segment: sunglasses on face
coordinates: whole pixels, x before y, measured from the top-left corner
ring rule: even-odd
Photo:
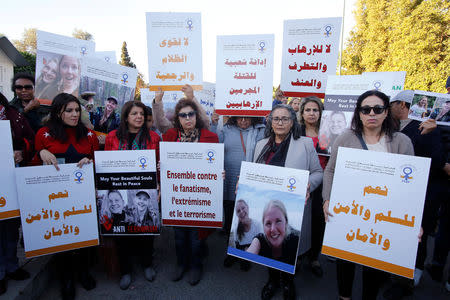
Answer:
[[[187,118],[187,117],[191,118],[195,116],[196,114],[196,112],[194,111],[190,111],[192,112],[184,113],[178,113],[178,117],[183,118]]]
[[[386,107],[380,105],[376,105],[372,107],[370,106],[366,106],[360,107],[359,111],[363,114],[366,115],[370,114],[371,110],[372,112],[372,109],[375,114],[382,114],[386,109]]]
[[[22,89],[28,90],[32,90],[34,88],[33,85],[15,85],[14,88],[16,90],[24,90]]]

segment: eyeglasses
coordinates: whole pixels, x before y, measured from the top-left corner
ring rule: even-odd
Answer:
[[[311,112],[311,110],[314,114],[315,113],[319,112],[319,109],[313,108],[315,109],[308,108],[303,110],[305,111],[303,112]]]
[[[27,90],[31,90],[35,87],[32,85],[15,85],[14,88],[16,90],[23,90],[23,89]]]
[[[366,115],[370,114],[371,110],[372,112],[372,109],[375,114],[382,114],[386,109],[386,107],[379,105],[377,105],[372,107],[370,106],[366,106],[360,107],[359,111],[363,114]]]
[[[190,118],[194,117],[196,114],[196,112],[194,111],[190,111],[192,112],[184,113],[178,113],[178,117],[183,118],[185,119],[189,117]]]
[[[279,118],[280,117],[276,117],[272,119],[273,122],[277,124],[277,122],[278,124],[281,120],[282,124],[287,124],[291,119],[289,117],[285,117]]]

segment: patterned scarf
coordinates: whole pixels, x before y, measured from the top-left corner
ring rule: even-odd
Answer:
[[[4,106],[2,105],[0,105],[0,120],[6,120],[6,110]]]
[[[178,140],[180,142],[198,142],[198,141],[200,137],[200,130],[197,128],[196,128],[188,133],[183,132],[185,131],[179,131],[179,135]]]
[[[141,144],[139,144],[139,142],[143,129],[146,126],[143,126],[136,135],[131,144],[131,149],[128,149],[128,142],[123,143],[123,141],[120,141],[119,146],[119,150],[137,150],[146,149],[146,141],[145,141]]]

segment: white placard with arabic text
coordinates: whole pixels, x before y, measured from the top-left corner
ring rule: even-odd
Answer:
[[[326,228],[323,244],[322,253],[413,279],[419,234],[431,160],[428,158],[339,147],[329,207],[330,211],[334,216],[329,218]]]
[[[60,164],[58,172],[53,165],[16,168],[16,180],[18,188],[18,200],[21,211],[21,217],[25,249],[25,254],[27,258],[65,251],[85,247],[98,245],[98,227],[93,168],[93,164],[86,165],[79,169],[76,164]]]

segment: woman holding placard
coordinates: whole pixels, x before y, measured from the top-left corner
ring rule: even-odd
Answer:
[[[351,129],[346,131],[337,138],[332,148],[330,160],[325,170],[323,186],[323,208],[326,222],[332,215],[329,209],[329,203],[338,149],[340,147],[344,147],[409,155],[414,155],[413,146],[410,139],[405,135],[396,131],[391,115],[389,103],[389,97],[383,93],[376,90],[371,90],[360,95],[357,101],[355,110],[351,125]],[[355,265],[354,263],[341,260],[337,260],[337,276],[339,293],[340,299],[351,299]],[[376,299],[378,292],[386,273],[372,268],[363,266],[363,299]]]
[[[35,140],[35,148],[37,152],[34,162],[46,165],[53,164],[58,171],[58,164],[73,163],[77,163],[80,168],[85,164],[91,163],[94,156],[94,151],[98,150],[99,146],[98,140],[94,132],[85,127],[80,121],[81,111],[81,105],[78,99],[72,95],[65,93],[61,93],[54,98],[51,106],[50,117],[46,125],[37,132]],[[75,295],[75,289],[73,280],[74,272],[78,270],[80,282],[87,291],[96,287],[96,283],[88,271],[90,264],[90,249],[85,248],[56,254],[58,270],[62,285],[62,295],[63,299],[72,299]]]
[[[323,172],[311,138],[301,137],[301,129],[300,125],[297,121],[296,113],[290,105],[280,104],[274,107],[268,117],[265,133],[266,138],[258,142],[255,149],[254,162],[284,167],[307,170],[310,172],[309,181],[309,189],[306,199],[308,200],[309,193],[315,190],[322,182]],[[295,289],[292,275],[269,269],[269,280],[264,287],[262,291],[262,299],[269,299],[273,296],[277,288],[281,283],[285,299],[295,299]],[[309,250],[311,243],[310,231],[311,221],[311,200],[307,201],[305,206],[302,225],[299,249],[299,254],[302,254]]]
[[[193,88],[187,85],[183,87],[187,97],[179,100],[175,107],[175,118],[173,124],[174,127],[167,130],[163,135],[163,141],[172,142],[209,143],[219,143],[218,136],[214,133],[206,129],[207,124],[199,114],[201,110],[200,106],[197,102],[193,100]],[[195,285],[199,283],[202,273],[202,248],[206,246],[204,244],[208,231],[190,227],[174,227],[177,262],[177,266],[172,281],[179,281],[190,267],[191,271],[189,281],[190,285]],[[163,94],[161,91],[156,93],[156,101],[161,102]],[[154,114],[158,113],[155,109]]]
[[[145,105],[138,101],[128,101],[122,108],[119,128],[110,132],[106,138],[105,143],[105,150],[135,150],[154,149],[156,154],[156,161],[159,161],[159,147],[160,137],[153,131],[147,129],[146,122],[148,112]],[[157,273],[152,266],[153,246],[154,238],[151,236],[125,236],[123,237],[115,237],[116,244],[118,249],[118,255],[120,267],[121,277],[119,285],[122,290],[128,289],[131,283],[131,271],[132,261],[129,254],[132,249],[138,251],[144,271],[145,278],[149,281],[153,281]],[[128,208],[137,211],[138,207]],[[139,193],[134,196],[138,197]]]
[[[19,237],[20,218],[13,218],[0,221],[0,295],[4,294],[7,290],[6,277],[10,278],[14,280],[24,280],[30,277],[28,272],[18,266],[17,249],[17,244]],[[23,165],[26,163],[27,153],[29,153],[29,147],[34,139],[34,132],[25,117],[21,114],[13,107],[9,105],[8,101],[4,95],[0,92],[0,120],[6,121],[10,123],[12,137],[12,141],[14,153],[14,162],[16,166]]]

